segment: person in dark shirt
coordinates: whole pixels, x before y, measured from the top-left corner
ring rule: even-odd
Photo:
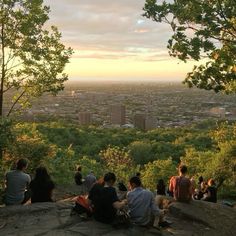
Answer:
[[[166,195],[166,187],[163,179],[159,179],[157,185],[157,195]]]
[[[30,185],[31,195],[31,201],[32,203],[39,202],[52,202],[52,192],[55,187],[55,185],[53,181],[51,179],[45,167],[38,167],[36,170],[35,178],[31,181]]]
[[[206,201],[216,203],[217,201],[217,189],[215,185],[215,181],[212,179],[211,178],[208,182],[208,186],[206,190],[206,194],[205,192],[203,200]]]
[[[83,167],[79,166],[77,167],[77,171],[74,177],[76,185],[77,184],[78,185],[82,185],[83,181],[82,183],[82,173],[81,175],[82,168]]]
[[[103,223],[110,224],[115,220],[116,216],[117,209],[121,209],[123,207],[127,204],[126,200],[122,201],[119,201],[115,188],[113,187],[115,183],[116,179],[116,177],[114,173],[110,173],[105,174],[104,179],[104,187],[100,184],[94,184],[89,193],[88,199],[89,199],[94,211],[94,216],[95,220],[96,220]]]

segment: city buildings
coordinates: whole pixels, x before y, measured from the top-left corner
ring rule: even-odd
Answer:
[[[111,124],[118,125],[124,125],[126,120],[125,117],[126,116],[125,107],[124,105],[111,105]]]

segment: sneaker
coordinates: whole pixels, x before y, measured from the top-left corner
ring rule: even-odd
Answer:
[[[168,227],[173,223],[166,221],[161,221],[163,222],[159,222],[158,226],[159,224],[159,227],[166,228],[164,227]]]

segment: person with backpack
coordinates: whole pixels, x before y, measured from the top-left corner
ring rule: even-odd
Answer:
[[[184,165],[180,165],[178,169],[179,173],[179,176],[175,176],[171,178],[170,182],[169,189],[173,194],[175,200],[181,202],[185,202],[187,203],[191,201],[193,192],[192,189],[192,187],[190,179],[186,177],[187,171],[187,167]]]

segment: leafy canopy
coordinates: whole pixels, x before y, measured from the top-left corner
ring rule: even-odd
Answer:
[[[3,97],[7,94],[12,97],[12,103],[9,107],[8,116],[15,108],[20,109],[30,105],[30,98],[40,96],[47,91],[54,94],[63,89],[63,83],[67,80],[67,76],[63,71],[65,66],[69,61],[72,52],[72,48],[66,48],[60,41],[61,35],[55,26],[47,27],[44,25],[48,22],[49,7],[43,5],[43,0],[2,0],[0,4],[0,85],[0,116],[2,115],[3,105]]]
[[[190,87],[195,86],[202,89],[213,90],[216,92],[223,91],[227,93],[236,92],[236,4],[235,0],[182,0],[166,1],[146,0],[144,8],[144,16],[158,22],[164,22],[170,25],[173,31],[173,35],[168,42],[168,48],[171,56],[177,57],[181,60],[185,61],[192,59],[198,61],[201,59],[208,59],[202,65],[194,66],[193,71],[187,74],[184,82]]]

